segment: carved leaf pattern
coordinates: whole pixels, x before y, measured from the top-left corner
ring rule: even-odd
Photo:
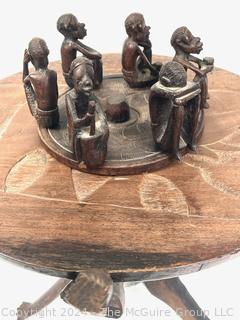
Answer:
[[[18,193],[22,192],[32,185],[43,173],[46,168],[48,159],[48,155],[46,153],[43,149],[36,149],[26,155],[15,164],[11,169],[6,179],[5,186],[5,192],[14,193]]]
[[[0,123],[0,140],[3,137],[11,123],[16,114],[19,110],[19,108],[17,108],[13,114],[6,117],[4,121]]]
[[[97,176],[80,172],[76,170],[72,170],[72,177],[77,198],[79,202],[84,201],[90,197],[93,194],[107,182],[112,179],[110,178],[112,177],[102,176]]]
[[[187,202],[184,195],[178,187],[170,180],[164,177],[154,174],[144,175],[142,182],[140,186],[140,197],[142,205],[149,210],[156,210],[160,212],[181,215],[188,215],[189,213]]]
[[[238,129],[234,131],[229,135],[225,137],[221,140],[221,143],[232,147],[240,148],[240,130]]]
[[[239,129],[233,132],[217,142],[224,146],[228,146],[234,150],[218,150],[219,146],[212,144],[203,146],[201,151],[210,151],[218,158],[214,158],[208,155],[202,154],[188,154],[184,157],[184,161],[186,164],[199,169],[201,175],[205,182],[215,189],[223,193],[236,199],[240,199],[240,189],[237,182],[240,177],[240,168],[238,164],[240,156],[240,151],[235,149],[240,147],[240,133]],[[235,170],[235,179],[231,179],[228,182],[228,170],[230,166],[233,174]]]
[[[218,178],[215,178],[215,174],[210,171],[211,170],[205,170],[203,169],[199,172],[201,172],[202,176],[206,182],[214,188],[220,191],[237,199],[240,199],[240,190],[239,188],[237,189],[232,186],[225,183]]]

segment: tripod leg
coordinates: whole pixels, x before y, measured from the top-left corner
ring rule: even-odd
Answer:
[[[105,316],[111,318],[118,318],[122,315],[124,306],[124,291],[123,284],[119,283],[113,283],[113,282],[110,276],[107,271],[101,270],[92,270],[82,272],[77,276],[75,280],[70,283],[64,290],[61,294],[61,298],[67,303],[72,305],[81,311],[86,312],[92,314]]]
[[[151,294],[158,298],[170,306],[174,310],[175,310],[180,317],[184,320],[209,320],[209,318],[205,315],[203,311],[192,297],[184,285],[179,278],[173,278],[171,279],[145,282],[144,284]]]
[[[44,294],[37,300],[33,303],[31,303],[23,302],[19,308],[17,309],[17,313],[18,317],[17,320],[24,320],[33,315],[37,313],[47,306],[57,298],[58,298],[60,294],[63,290],[72,280],[62,279],[60,279]]]

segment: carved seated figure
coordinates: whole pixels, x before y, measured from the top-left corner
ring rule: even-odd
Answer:
[[[150,27],[146,26],[144,18],[142,14],[138,13],[131,13],[125,21],[125,26],[128,37],[125,41],[123,48],[122,57],[122,70],[124,79],[128,83],[130,87],[140,87],[149,86],[153,84],[158,80],[159,72],[161,65],[160,63],[152,64],[152,45],[149,39],[149,33]],[[140,47],[143,47],[143,52]]]
[[[66,102],[69,138],[76,160],[80,162],[84,161],[88,168],[95,168],[103,164],[105,160],[107,152],[107,144],[109,133],[107,121],[105,115],[96,99],[92,94],[93,87],[94,73],[93,65],[91,61],[84,57],[77,57],[72,63],[70,67],[69,73],[73,81],[74,88],[68,93],[66,95]]]
[[[93,61],[94,75],[93,83],[96,90],[102,82],[103,76],[101,54],[95,50],[83,44],[79,39],[83,39],[87,34],[84,23],[79,23],[77,19],[74,15],[70,14],[63,14],[58,20],[57,24],[57,28],[60,33],[64,35],[64,40],[61,47],[61,51],[62,67],[63,73],[65,80],[69,87],[73,88],[73,82],[69,74],[70,66],[72,62],[76,57],[79,51],[82,55]]]
[[[197,82],[187,81],[187,73],[182,65],[173,61],[162,66],[159,77],[159,82],[152,86],[149,99],[149,107],[151,122],[153,137],[157,147],[162,151],[170,153],[177,159],[181,159],[180,151],[179,150],[181,133],[188,146],[192,149],[196,144],[199,126],[200,106],[200,84]]]
[[[32,114],[37,120],[40,127],[47,128],[52,128],[58,125],[59,118],[58,107],[58,96],[57,75],[55,71],[48,69],[48,60],[49,50],[44,40],[39,38],[33,38],[30,42],[28,48],[24,51],[23,72],[23,78],[24,88],[29,108]],[[36,71],[29,73],[28,64],[31,61]]]
[[[209,108],[207,101],[208,97],[208,85],[207,74],[213,70],[214,66],[214,58],[205,58],[202,60],[192,55],[193,54],[198,54],[202,51],[203,47],[203,43],[202,43],[200,38],[193,36],[187,27],[179,27],[173,34],[171,40],[171,44],[175,50],[175,56],[173,60],[183,65],[185,70],[189,69],[193,71],[196,75],[193,81],[200,83],[201,87],[201,108]]]

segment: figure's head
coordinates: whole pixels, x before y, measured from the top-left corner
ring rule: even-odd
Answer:
[[[69,74],[72,79],[74,84],[74,88],[77,94],[82,93],[88,97],[93,89],[93,85],[94,73],[92,61],[83,56],[79,56],[81,57],[78,57],[72,62],[70,67]]]
[[[203,47],[203,43],[202,43],[200,38],[198,37],[193,36],[189,29],[186,27],[179,27],[181,28],[176,29],[172,36],[171,40],[171,44],[175,50],[177,52],[181,51],[185,53],[189,54],[193,53],[198,54],[202,51]]]
[[[141,43],[145,42],[149,40],[150,28],[149,26],[146,26],[144,18],[142,14],[138,13],[132,13],[126,18],[125,23],[125,28],[127,33],[129,37],[131,37],[136,41],[139,43]]]
[[[60,16],[57,22],[57,27],[58,31],[64,35],[65,37],[69,36],[72,37],[77,40],[78,39],[82,39],[86,36],[87,32],[87,31],[85,28],[85,24],[83,23],[79,23],[76,17],[72,14],[65,14],[61,16]]]
[[[173,61],[172,61],[163,65],[160,71],[159,75],[159,79],[160,83],[166,87],[183,87],[187,85],[187,73],[184,68],[180,63]]]
[[[47,68],[48,64],[48,60],[49,50],[46,43],[43,39],[39,38],[33,38],[30,42],[28,47],[28,51],[31,59],[31,61],[35,68],[43,68],[43,69]]]

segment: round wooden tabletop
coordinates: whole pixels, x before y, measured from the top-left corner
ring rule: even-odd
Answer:
[[[201,140],[198,154],[191,153],[184,156],[182,162],[175,161],[166,168],[148,174],[112,177],[92,175],[72,170],[48,155],[41,145],[37,130],[37,126],[27,107],[21,81],[21,73],[0,81],[1,106],[0,115],[0,252],[2,256],[34,270],[62,277],[73,277],[77,272],[91,268],[104,269],[108,270],[115,281],[140,281],[156,278],[173,277],[189,272],[197,271],[230,257],[240,251],[240,123],[240,77],[223,70],[217,69],[209,77],[210,109],[206,110],[206,127]],[[103,58],[105,74],[115,74],[120,72],[120,55],[105,55]],[[50,66],[58,71],[59,90],[63,93],[67,89],[62,77],[60,63],[56,62]]]

